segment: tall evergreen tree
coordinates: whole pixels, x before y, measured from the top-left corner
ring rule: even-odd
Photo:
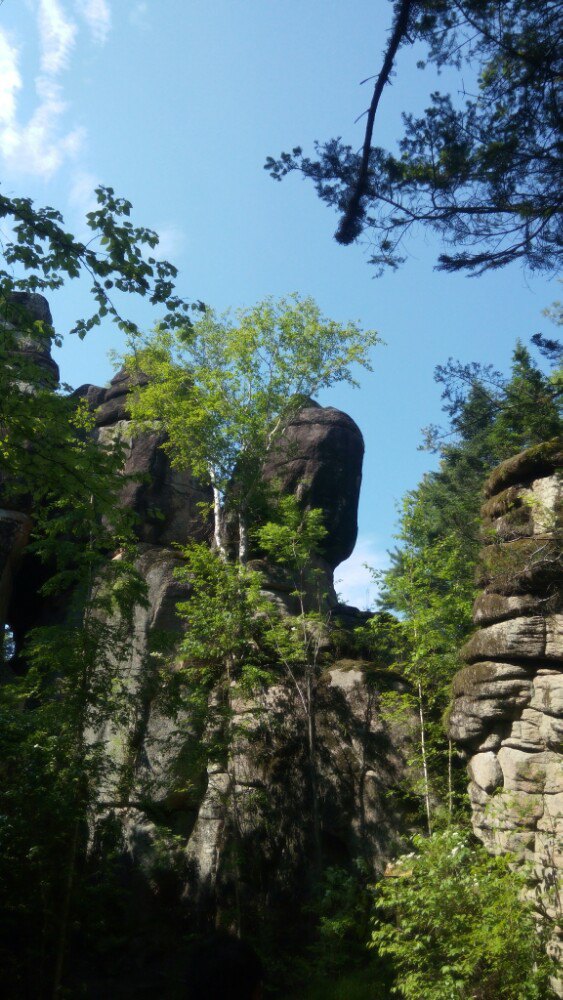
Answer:
[[[510,375],[506,378],[488,366],[450,362],[437,370],[436,378],[443,388],[444,408],[450,419],[450,429],[428,428],[426,444],[440,455],[439,469],[425,475],[418,487],[407,494],[402,504],[396,550],[389,570],[384,574],[381,607],[400,616],[392,627],[386,618],[375,618],[372,627],[376,631],[391,628],[395,639],[396,661],[413,688],[411,698],[419,720],[415,757],[421,769],[427,824],[432,827],[432,810],[448,798],[452,802],[451,752],[441,719],[448,706],[450,682],[459,666],[458,651],[472,629],[472,607],[475,596],[475,572],[479,546],[479,525],[483,480],[499,462],[520,450],[560,434],[562,426],[558,380],[543,373],[520,342],[514,350]]]

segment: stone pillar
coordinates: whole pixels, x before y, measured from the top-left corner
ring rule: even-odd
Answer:
[[[459,654],[466,665],[454,678],[450,733],[467,755],[474,832],[493,853],[512,852],[518,860],[532,864],[537,881],[534,891],[540,910],[554,927],[550,950],[560,961],[563,957],[563,626],[561,580],[561,443],[551,442],[524,451],[495,469],[485,487],[486,501],[482,509],[482,548],[479,584],[482,589],[475,603],[474,620],[478,629]],[[558,995],[563,996],[563,982],[558,982]]]

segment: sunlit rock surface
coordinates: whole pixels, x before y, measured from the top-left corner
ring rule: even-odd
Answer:
[[[563,959],[562,901],[563,897],[563,605],[561,587],[561,447],[555,442],[527,450],[502,464],[489,479],[485,491],[487,499],[483,509],[483,556],[479,579],[483,589],[475,604],[474,617],[478,629],[460,652],[467,664],[454,678],[450,733],[467,754],[474,831],[492,852],[512,852],[518,861],[533,865],[539,911],[545,913],[553,925],[552,952]]]

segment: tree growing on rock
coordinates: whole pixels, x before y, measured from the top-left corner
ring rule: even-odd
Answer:
[[[187,629],[179,650],[188,699],[199,698],[206,718],[203,737],[210,744],[211,764],[221,764],[230,823],[239,843],[243,795],[238,787],[236,701],[239,693],[256,693],[280,673],[290,680],[303,716],[315,857],[320,859],[320,832],[315,729],[315,692],[320,650],[319,615],[305,607],[313,553],[324,533],[321,511],[301,511],[293,497],[271,503],[269,522],[254,534],[260,551],[288,575],[297,613],[288,618],[261,595],[263,576],[247,563],[256,508],[264,488],[263,467],[276,451],[292,418],[311,396],[340,381],[354,384],[353,365],[370,368],[369,348],[377,343],[376,332],[326,319],[312,300],[293,297],[276,302],[269,298],[252,309],[238,311],[235,321],[208,312],[187,331],[158,331],[125,362],[132,372],[143,371],[147,381],[132,394],[131,411],[136,427],[144,429],[158,422],[169,438],[164,445],[176,467],[189,468],[213,488],[213,546],[188,546],[180,573],[191,589],[190,598],[178,609]]]
[[[2,605],[10,592],[11,522],[24,525],[26,554],[42,568],[28,588],[32,606],[38,597],[32,587],[41,587],[42,598],[52,601],[55,622],[2,646],[0,713],[2,720],[2,800],[0,804],[1,882],[5,903],[0,974],[8,994],[59,995],[65,988],[64,978],[77,901],[83,902],[87,822],[104,771],[100,739],[85,736],[124,708],[125,693],[116,676],[116,660],[129,656],[133,633],[131,618],[134,607],[144,601],[144,586],[132,564],[132,521],[120,507],[123,456],[119,443],[103,449],[92,439],[93,415],[58,380],[58,368],[50,356],[50,345],[61,343],[42,294],[85,276],[88,280],[92,311],[76,321],[71,332],[81,338],[105,321],[111,321],[131,337],[138,331],[124,304],[129,295],[144,297],[164,311],[163,324],[189,326],[191,308],[174,289],[175,267],[151,255],[159,240],[155,232],[129,222],[131,205],[108,188],[98,188],[98,207],[86,217],[92,238],[85,243],[68,232],[57,210],[36,208],[30,199],[0,196],[0,216],[12,229],[3,242],[0,270],[0,483],[3,530],[0,542],[0,568]],[[118,547],[119,559],[107,559]]]
[[[219,317],[210,310],[187,329],[176,331],[158,329],[126,362],[128,368],[148,375],[148,385],[139,388],[132,398],[131,411],[138,428],[152,427],[157,420],[169,437],[164,446],[176,466],[188,468],[211,483],[213,491],[214,545],[225,560],[228,548],[227,514],[236,521],[238,538],[238,560],[244,564],[248,555],[249,512],[260,487],[260,471],[265,459],[277,448],[287,423],[308,398],[339,382],[356,384],[352,369],[356,364],[371,371],[369,349],[379,341],[375,330],[362,331],[356,323],[342,324],[324,317],[313,300],[294,296],[276,302],[269,298],[252,308],[237,312],[234,323],[230,316]]]
[[[486,477],[499,462],[523,449],[561,434],[560,393],[558,381],[540,371],[525,346],[516,344],[509,376],[504,376],[487,365],[450,363],[437,369],[436,377],[443,390],[444,408],[450,419],[449,429],[428,428],[426,444],[440,455],[439,469],[425,475],[420,484],[405,496],[401,508],[396,550],[389,569],[383,575],[381,607],[400,616],[391,628],[396,664],[412,685],[413,698],[420,722],[416,756],[423,776],[423,792],[428,829],[433,827],[433,811],[446,801],[453,802],[451,746],[446,738],[442,718],[449,704],[451,679],[459,668],[459,651],[472,629],[472,608],[476,593],[475,577],[480,540],[482,489]],[[376,616],[366,629],[381,630],[380,618]]]

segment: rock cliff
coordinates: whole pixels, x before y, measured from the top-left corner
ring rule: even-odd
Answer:
[[[234,898],[244,890],[246,912],[263,910],[267,899],[277,898],[277,920],[311,878],[311,843],[306,752],[306,724],[296,691],[283,677],[260,696],[235,699],[233,728],[237,735],[227,764],[206,768],[197,755],[202,733],[188,708],[169,708],[157,680],[162,660],[150,650],[155,635],[173,642],[181,629],[174,607],[190,595],[187,586],[178,582],[173,572],[181,559],[174,544],[212,537],[211,526],[202,519],[197,504],[210,496],[189,474],[174,471],[161,447],[162,434],[131,436],[127,418],[127,380],[120,372],[106,390],[86,385],[76,391],[96,408],[97,435],[102,443],[117,433],[127,446],[125,472],[136,477],[123,488],[122,502],[138,513],[139,567],[148,588],[148,604],[136,613],[134,650],[126,669],[135,713],[126,726],[109,723],[104,736],[115,766],[102,794],[104,815],[120,823],[127,854],[151,884],[167,850],[181,872],[177,888],[187,906],[208,918],[242,904]],[[401,686],[401,681],[378,679],[376,667],[354,652],[353,627],[366,621],[366,614],[338,605],[332,583],[332,569],[350,553],[355,542],[363,446],[362,435],[352,420],[340,411],[308,403],[291,421],[273,458],[264,469],[264,476],[284,492],[294,492],[305,507],[323,507],[328,534],[319,562],[327,585],[326,614],[339,627],[333,639],[329,624],[316,696],[323,854],[329,862],[345,864],[361,855],[381,869],[401,828],[390,792],[403,778],[406,735],[384,724],[377,711],[381,683]],[[253,563],[264,574],[264,590],[291,612],[287,583],[258,559]],[[126,765],[130,775],[125,802],[120,775]],[[234,873],[234,851],[245,872]]]
[[[123,866],[123,883],[134,896],[130,945],[141,968],[161,930],[169,949],[188,916],[192,926],[237,922],[244,911],[247,930],[300,937],[295,915],[314,881],[306,719],[295,687],[282,675],[259,695],[233,697],[233,741],[226,761],[208,766],[200,750],[203,724],[181,692],[175,691],[175,646],[182,632],[175,605],[189,597],[189,586],[174,575],[181,558],[176,545],[212,539],[212,530],[199,504],[210,499],[210,490],[188,471],[174,470],[161,446],[164,439],[160,431],[133,435],[127,407],[128,377],[119,372],[107,388],[84,384],[74,394],[93,408],[96,437],[101,446],[118,438],[125,450],[124,483],[120,502],[136,514],[137,566],[147,586],[147,603],[137,608],[128,660],[113,665],[130,696],[128,710],[90,736],[104,746],[107,759],[91,840],[92,856],[107,854],[108,836]],[[378,708],[381,691],[404,687],[358,650],[353,628],[366,621],[365,613],[339,605],[333,589],[332,571],[353,549],[357,531],[357,512],[364,444],[357,425],[345,413],[307,401],[284,431],[278,447],[264,467],[263,477],[283,492],[295,494],[304,508],[322,507],[328,532],[318,560],[326,585],[324,638],[316,679],[315,704],[321,847],[324,864],[348,865],[359,856],[381,871],[396,847],[402,827],[399,787],[405,783],[405,758],[409,736],[399,725],[385,722]],[[39,621],[49,623],[50,610],[38,593],[42,573],[25,561],[25,545],[32,512],[23,507],[0,512],[0,616],[22,637]],[[259,558],[254,562],[264,575],[264,591],[291,615],[291,586]],[[46,300],[34,295],[26,303],[28,311],[49,320]],[[26,342],[22,349],[36,350],[38,346]],[[46,348],[45,367],[52,365]]]
[[[244,932],[296,945],[303,930],[296,918],[316,877],[307,750],[307,721],[296,688],[282,672],[259,694],[232,693],[232,742],[223,759],[210,765],[201,751],[205,722],[181,689],[184,682],[175,651],[183,629],[175,607],[190,596],[189,586],[174,574],[181,560],[177,545],[212,539],[212,528],[202,510],[211,492],[188,471],[172,469],[160,430],[134,435],[127,408],[128,376],[119,372],[107,388],[84,384],[74,394],[91,406],[100,447],[118,438],[126,453],[121,504],[135,514],[138,569],[147,586],[147,602],[137,607],[126,662],[115,659],[114,670],[129,693],[127,710],[90,735],[103,746],[106,762],[91,831],[91,858],[118,857],[120,885],[130,901],[126,964],[130,957],[136,972],[109,985],[105,978],[97,995],[130,996],[118,985],[126,981],[137,996],[145,973],[153,996],[152,959],[172,952],[185,931],[215,923],[239,927],[244,913]],[[476,632],[461,652],[465,665],[454,681],[449,731],[467,756],[474,830],[491,852],[512,852],[517,860],[533,864],[539,911],[556,923],[561,917],[563,850],[563,623],[561,590],[561,486],[557,471],[562,455],[556,443],[528,450],[501,465],[487,481],[480,591],[475,607]],[[317,561],[325,582],[321,652],[315,676],[315,713],[320,846],[324,865],[348,866],[359,857],[381,872],[396,849],[406,825],[399,790],[409,790],[408,727],[386,721],[379,708],[382,691],[403,690],[403,682],[370,660],[353,633],[367,615],[339,604],[333,589],[333,570],[354,548],[363,453],[362,433],[345,413],[307,401],[284,430],[279,446],[264,465],[263,478],[307,508],[322,507],[328,532]],[[25,496],[0,508],[0,623],[9,623],[19,644],[29,629],[60,614],[38,591],[47,571],[25,553],[34,512]],[[13,341],[24,384],[27,357],[44,385],[58,378],[49,350],[49,336],[33,332],[35,319],[50,327],[49,307],[41,296],[29,295],[18,302],[33,321]],[[264,592],[285,614],[292,615],[291,585],[255,551],[254,565],[262,572]],[[563,952],[560,930],[550,942],[554,955]]]
[[[13,293],[10,304],[6,304],[0,330],[8,345],[14,377],[25,390],[32,391],[34,383],[53,387],[58,383],[59,370],[51,355],[52,318],[47,301],[42,295],[31,293]],[[0,624],[5,623],[13,584],[13,577],[20,563],[29,535],[31,525],[29,497],[21,496],[15,497],[11,490],[7,497],[0,473]]]
[[[555,925],[552,954],[563,958],[562,904],[563,900],[563,609],[561,589],[561,443],[554,442],[529,449],[503,463],[491,475],[485,487],[486,500],[482,512],[482,553],[479,583],[482,589],[475,603],[474,619],[478,629],[460,652],[466,665],[454,678],[450,733],[467,754],[473,824],[476,834],[492,852],[511,852],[519,862],[528,862],[533,866],[538,907]]]

